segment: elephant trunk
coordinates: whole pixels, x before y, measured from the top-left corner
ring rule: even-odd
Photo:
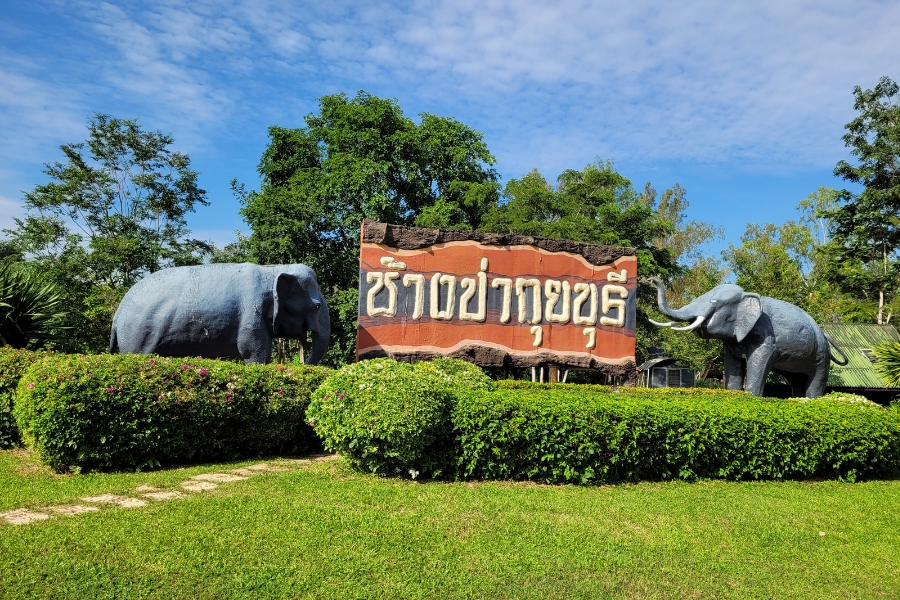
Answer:
[[[689,305],[680,309],[673,309],[669,307],[666,300],[665,291],[662,281],[656,277],[650,280],[656,285],[658,292],[658,303],[659,311],[668,318],[677,321],[690,321],[695,319],[699,315],[693,314],[687,309]]]
[[[310,323],[308,328],[311,333],[312,339],[312,348],[305,362],[311,365],[318,364],[325,354],[329,346],[330,338],[330,317],[327,305],[323,299],[322,303],[317,313],[316,319]]]

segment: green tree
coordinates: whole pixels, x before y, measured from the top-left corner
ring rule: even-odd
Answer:
[[[771,223],[757,224],[748,224],[739,246],[730,245],[723,255],[736,276],[735,283],[746,290],[772,297],[805,307],[812,284],[809,274],[808,263],[813,251],[813,239],[810,229],[793,221],[789,221],[779,227]]]
[[[213,248],[209,259],[211,263],[231,263],[252,262],[253,258],[249,243],[249,237],[239,231],[235,231],[236,240],[228,243],[221,248]]]
[[[455,120],[423,113],[418,124],[404,116],[397,101],[379,98],[361,91],[352,99],[343,94],[320,97],[318,114],[306,115],[303,128],[270,127],[270,140],[258,168],[262,180],[260,190],[248,192],[235,181],[232,187],[244,205],[241,212],[252,231],[248,244],[253,258],[261,264],[302,262],[314,269],[333,315],[342,315],[332,319],[332,348],[323,362],[337,366],[353,358],[356,323],[344,317],[357,314],[359,228],[364,217],[390,223],[433,227],[478,229],[486,212],[496,204],[499,192],[498,177],[493,167],[495,160],[484,143],[482,134]]]
[[[880,324],[888,322],[891,315],[890,304],[895,301],[900,277],[900,263],[897,252],[900,247],[900,143],[900,86],[884,76],[872,90],[854,89],[855,109],[860,114],[844,127],[848,132],[841,138],[859,163],[855,166],[841,159],[833,172],[844,180],[863,186],[859,195],[843,189],[838,195],[839,207],[820,213],[834,223],[834,233],[826,249],[829,258],[827,276],[848,295],[865,298],[876,305],[875,321]]]
[[[47,163],[43,172],[52,179],[25,194],[26,219],[16,219],[15,229],[4,230],[15,249],[28,257],[27,268],[64,291],[68,306],[73,309],[72,336],[67,342],[67,349],[101,350],[107,346],[111,317],[117,303],[126,290],[145,274],[168,266],[195,264],[211,249],[208,244],[188,237],[185,215],[199,205],[206,205],[205,191],[197,186],[197,172],[191,170],[189,156],[168,149],[174,140],[171,135],[141,130],[136,120],[124,120],[97,113],[88,120],[89,135],[86,142],[60,146],[66,162]]]
[[[654,206],[634,190],[630,181],[615,170],[611,161],[598,160],[580,171],[567,170],[558,177],[556,186],[550,185],[538,171],[533,170],[520,179],[510,179],[504,190],[505,203],[495,208],[485,216],[481,230],[498,233],[513,233],[567,239],[590,243],[634,247],[637,251],[639,273],[643,276],[656,275],[668,276],[680,271],[670,249],[654,244],[655,240],[663,239],[674,231],[673,225],[666,218],[660,218]]]

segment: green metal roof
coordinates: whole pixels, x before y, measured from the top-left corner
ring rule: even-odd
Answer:
[[[850,360],[846,366],[840,366],[832,362],[827,386],[837,388],[862,388],[877,389],[896,388],[897,386],[887,386],[875,369],[873,364],[863,352],[884,341],[900,341],[900,335],[893,325],[855,324],[825,324],[821,327],[841,348]],[[833,355],[840,361],[840,355],[832,350]]]

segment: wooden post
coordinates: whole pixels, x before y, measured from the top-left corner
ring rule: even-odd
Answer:
[[[559,383],[559,368],[555,365],[550,365],[549,368],[549,372],[548,383]]]

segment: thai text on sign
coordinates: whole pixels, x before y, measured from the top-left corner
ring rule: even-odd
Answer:
[[[512,235],[500,235],[403,227],[365,221],[361,233],[359,325],[356,354],[359,359],[386,356],[406,361],[441,356],[465,358],[483,366],[532,366],[546,364],[599,369],[625,374],[634,364],[636,257],[631,249]]]

